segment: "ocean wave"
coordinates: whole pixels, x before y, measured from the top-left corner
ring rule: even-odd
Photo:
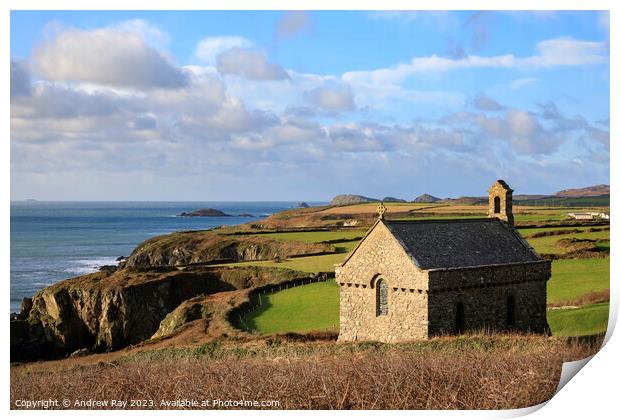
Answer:
[[[116,258],[110,257],[100,257],[96,258],[77,260],[71,261],[74,265],[64,270],[67,273],[71,273],[80,275],[87,274],[99,271],[99,267],[106,265],[116,265],[117,263]]]

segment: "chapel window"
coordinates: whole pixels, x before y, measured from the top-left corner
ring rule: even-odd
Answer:
[[[458,302],[456,305],[455,312],[455,324],[454,333],[458,335],[462,334],[464,330],[465,325],[465,321],[464,306],[462,302]]]
[[[376,310],[377,316],[386,315],[388,314],[388,285],[386,281],[382,279],[379,279],[376,284]]]
[[[509,295],[506,302],[506,323],[507,327],[512,328],[515,326],[515,299],[513,295]]]

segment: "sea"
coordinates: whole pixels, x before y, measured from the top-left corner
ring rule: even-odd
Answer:
[[[18,312],[23,297],[31,297],[39,290],[60,280],[97,271],[100,266],[114,264],[119,256],[128,256],[139,243],[154,236],[182,230],[202,230],[224,225],[234,225],[262,219],[276,212],[296,207],[299,202],[61,202],[15,201],[11,203],[10,226],[10,312]],[[202,208],[214,208],[233,216],[229,217],[178,217],[180,213]],[[240,214],[249,214],[254,217],[241,217]],[[308,203],[315,206],[323,203]]]

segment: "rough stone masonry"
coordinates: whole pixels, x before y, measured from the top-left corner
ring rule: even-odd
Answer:
[[[385,208],[380,206],[378,219],[358,245],[336,270],[336,281],[340,287],[340,328],[339,341],[368,341],[397,342],[476,330],[508,330],[549,334],[546,316],[546,285],[551,273],[551,262],[541,258],[513,227],[512,190],[503,180],[497,180],[489,190],[489,217],[480,219],[433,220],[411,221],[387,221],[384,216]]]

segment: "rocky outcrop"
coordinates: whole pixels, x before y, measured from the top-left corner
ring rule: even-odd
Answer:
[[[388,196],[383,198],[382,202],[387,203],[407,203],[407,200]]]
[[[189,212],[183,212],[178,216],[187,217],[230,217],[231,215],[225,213],[219,210],[210,208],[200,209]]]
[[[298,203],[297,207],[300,208],[309,208],[310,206],[305,202],[301,202],[299,203]]]
[[[230,262],[270,260],[276,257],[285,258],[296,256],[315,255],[325,253],[333,253],[337,251],[333,245],[322,243],[310,243],[295,241],[282,241],[269,237],[257,235],[219,235],[208,231],[203,232],[178,232],[153,238],[142,243],[134,250],[125,263],[124,267],[142,268],[182,266],[220,262]]]
[[[101,272],[69,279],[43,289],[34,296],[28,319],[11,322],[11,357],[14,361],[65,356],[76,350],[87,348],[91,351],[105,351],[114,350],[149,339],[160,327],[161,321],[184,301],[200,295],[209,295],[220,292],[238,290],[286,281],[298,277],[303,277],[308,274],[285,269],[262,267],[216,267],[208,269],[185,271],[153,272],[135,272],[125,269],[109,275]]]
[[[446,198],[440,201],[443,203],[454,204],[458,205],[473,206],[484,205],[489,203],[489,197],[472,197],[462,196],[455,198]]]
[[[378,202],[378,199],[371,198],[359,195],[342,194],[344,195],[338,195],[332,199],[329,205],[332,206],[341,206],[355,204],[370,202]]]
[[[429,194],[422,194],[417,197],[412,201],[415,203],[432,203],[440,201],[440,199]]]

